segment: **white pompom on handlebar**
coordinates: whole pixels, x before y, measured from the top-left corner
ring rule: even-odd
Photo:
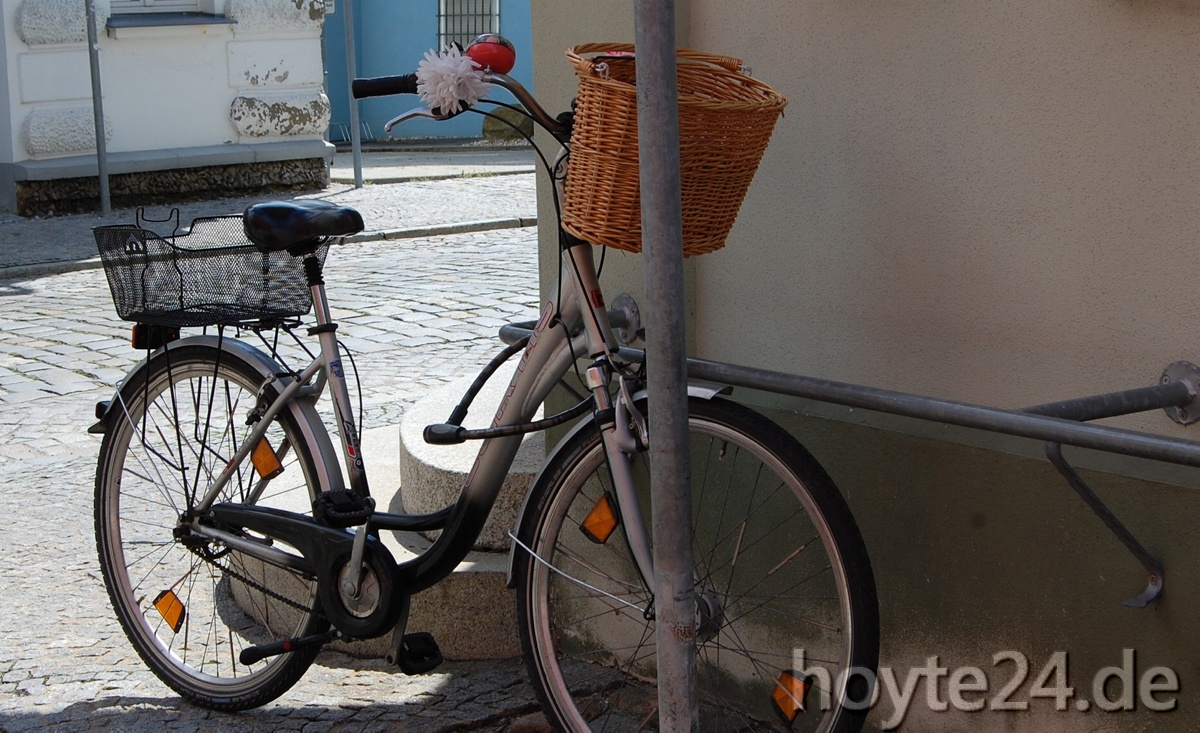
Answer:
[[[438,54],[431,50],[425,53],[424,60],[420,62],[416,73],[418,95],[429,108],[437,108],[445,113],[459,109],[461,103],[472,106],[489,92],[491,85],[483,80],[483,73],[476,62],[463,54],[457,46],[450,46]]]

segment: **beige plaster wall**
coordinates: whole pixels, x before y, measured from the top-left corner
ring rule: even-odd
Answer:
[[[725,251],[701,258],[696,271],[698,353],[706,357],[981,403],[1013,407],[1096,392],[1152,384],[1165,364],[1179,359],[1200,360],[1195,333],[1193,263],[1200,254],[1200,87],[1200,4],[1172,0],[959,2],[763,0],[752,5],[694,0],[690,37],[696,47],[747,57],[757,76],[777,86],[791,99]],[[1157,413],[1123,423],[1171,433],[1174,426]]]
[[[1012,407],[1153,383],[1164,366],[1180,358],[1200,362],[1200,350],[1190,344],[1194,236],[1200,229],[1200,150],[1197,146],[1200,5],[1172,0],[978,3],[761,1],[748,6],[714,0],[679,2],[679,43],[745,58],[758,77],[778,87],[790,101],[725,250],[688,262],[695,312],[689,337],[700,356],[985,404]],[[633,39],[633,2],[588,3],[534,0],[535,88],[551,109],[565,108],[576,86],[561,52],[576,42]],[[618,289],[640,294],[641,278],[636,255],[609,255],[610,277]],[[1183,433],[1157,413],[1114,422],[1166,433]],[[544,243],[543,282],[554,278],[554,246]]]
[[[884,0],[694,0],[682,5],[680,43],[741,57],[791,99],[726,249],[690,262],[693,351],[701,356],[986,404],[1016,406],[1153,383],[1167,362],[1200,359],[1193,341],[1193,264],[1200,225],[1200,4],[1186,0],[1011,0],[1007,2]],[[1032,701],[1028,712],[935,712],[920,687],[902,730],[991,731],[1200,730],[1196,659],[1200,540],[1194,470],[1157,473],[1161,464],[1120,461],[1068,449],[1098,493],[1166,568],[1167,592],[1152,608],[1137,610],[1120,604],[1146,586],[1146,573],[1039,456],[1036,443],[835,409],[739,390],[734,396],[761,405],[817,455],[848,500],[870,553],[881,602],[881,664],[901,676],[937,654],[943,667],[980,666],[989,677],[988,701],[1014,676],[1006,652],[1027,655],[1030,675],[1013,700]],[[632,38],[633,1],[534,0],[535,82],[540,97],[560,109],[574,91],[560,54],[572,42]],[[1176,711],[1086,712],[1078,706],[1103,668],[1120,663],[1124,649],[1136,649],[1139,675],[1150,665],[1166,665],[1183,680]],[[1056,651],[1067,651],[1077,698],[1066,712],[1028,694],[1033,679]],[[640,283],[635,257],[609,257],[616,286]],[[1121,424],[1198,437],[1157,413]],[[882,701],[867,726],[876,731],[897,713]],[[543,241],[543,263],[554,262],[553,238]]]

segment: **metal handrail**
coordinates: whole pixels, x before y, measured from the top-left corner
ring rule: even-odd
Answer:
[[[1197,384],[1187,379],[1177,379],[1167,383],[1012,410],[967,403],[715,361],[688,358],[688,376],[692,378],[901,416],[1183,465],[1200,467],[1200,442],[1108,426],[1083,424],[1088,420],[1191,405],[1197,397]],[[532,333],[532,322],[508,324],[500,329],[500,340],[510,344]],[[620,356],[629,361],[642,361],[644,351],[622,346]]]
[[[1196,393],[1195,385],[1186,380],[1148,387],[1013,410],[989,407],[823,379],[699,359],[688,359],[688,376],[738,386],[919,419],[1190,466],[1200,467],[1200,442],[1108,426],[1084,424],[1078,421],[1172,407],[1182,407],[1191,403]],[[1074,404],[1076,419],[1051,416],[1057,406]]]

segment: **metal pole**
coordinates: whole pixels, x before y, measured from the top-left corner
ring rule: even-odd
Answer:
[[[98,49],[98,22],[94,0],[85,0],[85,5],[94,116],[98,169],[99,191],[102,216],[108,217],[111,213],[106,144],[104,129],[104,122]]]
[[[348,91],[350,118],[350,127],[354,173],[354,182],[355,188],[362,188],[364,183],[362,169],[361,144],[361,133],[359,119],[358,102],[354,97],[352,92]],[[353,0],[342,0],[344,30],[347,60],[347,89],[350,90],[357,75],[356,62],[356,50],[354,32]]]
[[[678,109],[673,0],[639,0],[636,7],[635,45],[637,56],[637,92],[644,282],[647,295],[647,351],[650,424],[654,426],[650,447],[654,552],[656,574],[655,602],[658,666],[659,728],[663,731],[697,731],[698,711],[695,690],[695,633],[694,568],[691,541],[690,459],[688,450],[685,329],[683,301],[682,230]]]

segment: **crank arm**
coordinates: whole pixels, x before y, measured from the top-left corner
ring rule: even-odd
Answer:
[[[249,666],[267,657],[274,656],[313,646],[321,646],[337,639],[340,634],[335,629],[330,631],[305,637],[294,638],[246,648],[241,651],[238,661],[243,665]]]

